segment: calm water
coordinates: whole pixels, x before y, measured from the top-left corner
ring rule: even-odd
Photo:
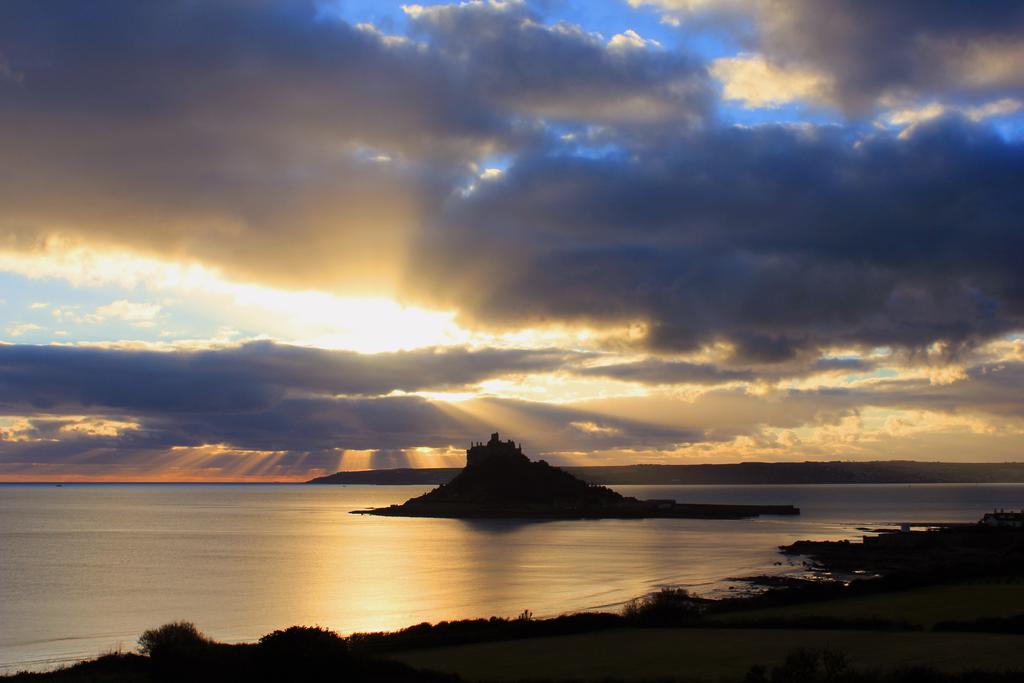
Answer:
[[[297,624],[321,624],[342,632],[387,629],[448,618],[517,614],[526,608],[541,616],[592,608],[608,608],[663,585],[680,585],[711,596],[729,589],[729,576],[800,571],[776,552],[776,546],[803,538],[860,537],[857,527],[898,523],[975,520],[991,508],[1024,506],[1024,485],[881,485],[734,487],[615,487],[627,495],[695,502],[792,503],[803,508],[801,517],[729,521],[679,520],[614,520],[525,523],[367,517],[348,514],[353,509],[397,503],[428,487],[145,485],[0,486],[0,671],[44,667],[118,648],[133,649],[140,631],[173,620],[188,619],[213,636],[226,641],[250,640],[276,628]]]

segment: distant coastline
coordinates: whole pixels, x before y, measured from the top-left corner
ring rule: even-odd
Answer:
[[[1024,483],[1024,463],[963,463],[904,461],[841,462],[804,462],[679,465],[641,465],[569,467],[563,469],[588,483],[606,485],[783,485],[806,484],[961,484]],[[309,480],[308,484],[343,485],[437,485],[450,482],[462,469],[454,468],[403,468],[341,472]]]
[[[610,466],[568,466],[560,468],[589,483],[604,485],[781,485],[820,484],[1024,484],[1024,462],[986,463],[963,463],[912,461],[809,461],[805,462],[762,462],[684,465],[643,464]],[[460,467],[440,468],[396,468],[369,470],[343,471],[305,481],[242,481],[220,480],[190,481],[156,481],[136,480],[114,481],[66,480],[0,481],[0,486],[195,486],[284,486],[308,484],[343,485],[383,485],[436,486],[450,481],[461,471]]]

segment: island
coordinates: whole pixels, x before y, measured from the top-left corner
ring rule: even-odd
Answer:
[[[643,518],[741,519],[763,515],[798,515],[800,509],[786,505],[752,505],[688,504],[666,499],[644,500],[624,496],[604,486],[588,483],[544,461],[531,461],[514,441],[502,441],[495,432],[487,443],[474,443],[467,451],[466,466],[455,478],[425,494],[400,504],[387,507],[352,511],[356,514],[413,517],[558,519]]]

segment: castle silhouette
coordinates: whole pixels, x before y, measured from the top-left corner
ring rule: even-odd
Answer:
[[[495,432],[491,435],[490,439],[486,444],[477,442],[472,443],[471,447],[466,451],[467,459],[467,467],[498,459],[513,462],[530,462],[522,452],[521,444],[517,445],[512,439],[506,442],[501,441],[499,433]]]

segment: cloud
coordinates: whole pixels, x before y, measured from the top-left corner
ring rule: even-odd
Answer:
[[[407,275],[409,291],[433,292],[439,305],[459,307],[468,322],[511,327],[552,319],[582,323],[637,323],[646,327],[649,348],[689,351],[724,340],[734,345],[739,358],[762,362],[786,362],[802,349],[841,346],[923,347],[942,339],[953,349],[1024,327],[1024,284],[1018,264],[1024,257],[1024,246],[1014,218],[1023,208],[1017,187],[1024,179],[1024,144],[1004,139],[986,127],[953,116],[928,121],[901,138],[883,131],[860,139],[837,127],[762,126],[696,133],[650,148],[592,158],[551,154],[524,157],[461,203],[452,205],[441,226],[421,241],[422,266]]]
[[[897,454],[915,459],[939,459],[929,447],[940,448],[941,435],[953,432],[999,436],[998,444],[980,438],[972,448],[970,439],[956,438],[958,453],[941,446],[944,457],[956,460],[984,460],[1003,456],[1024,432],[1024,413],[1017,398],[1024,375],[1024,363],[979,364],[968,369],[961,381],[936,386],[926,377],[903,379],[876,379],[845,387],[829,386],[810,389],[778,388],[754,392],[742,386],[712,388],[691,396],[679,397],[664,393],[578,402],[572,407],[595,414],[629,420],[641,419],[650,424],[702,432],[702,437],[675,451],[677,455],[742,458],[760,454],[776,459],[873,457],[890,458]],[[911,424],[916,442],[908,438]]]
[[[500,2],[472,2],[424,7],[405,7],[414,30],[426,36],[432,45],[461,65],[465,76],[484,101],[495,102],[508,109],[556,120],[575,122],[630,123],[671,121],[675,124],[701,124],[711,111],[712,97],[706,70],[702,62],[680,51],[657,50],[658,45],[630,29],[607,40],[564,21],[547,26],[524,2]]]
[[[533,458],[582,449],[618,448],[630,444],[657,449],[687,443],[700,437],[700,433],[647,424],[642,421],[598,415],[570,407],[485,398],[454,407],[417,397],[384,397],[376,398],[296,398],[284,400],[264,410],[226,413],[151,414],[135,419],[129,428],[93,433],[65,428],[79,418],[48,421],[31,417],[17,439],[0,438],[0,476],[48,472],[110,476],[125,468],[164,477],[212,476],[238,478],[262,467],[262,476],[308,477],[311,471],[337,469],[345,451],[372,451],[386,454],[372,465],[405,464],[396,452],[422,448],[457,449],[497,429],[520,439]],[[210,472],[219,462],[228,472]],[[60,439],[48,437],[63,429]]]
[[[695,363],[680,361],[668,361],[656,358],[649,358],[642,361],[608,364],[583,368],[577,371],[581,375],[604,377],[647,384],[722,384],[736,381],[745,382],[752,381],[758,377],[752,370],[735,370],[722,368],[710,363]]]
[[[207,411],[243,412],[263,409],[293,395],[382,395],[387,393],[462,388],[493,377],[551,371],[584,355],[559,350],[435,349],[366,355],[348,351],[329,351],[263,342],[251,342],[240,346],[206,350],[159,351],[59,346],[0,346],[0,410],[7,414],[93,409],[103,411],[201,413]]]
[[[7,331],[9,336],[16,337],[46,329],[39,325],[34,323],[20,323],[9,327]]]
[[[972,121],[978,122],[986,119],[1014,114],[1024,108],[1024,102],[1014,98],[1002,98],[1002,99],[975,106],[952,106],[934,102],[919,107],[903,109],[888,112],[881,117],[884,122],[890,125],[903,127],[915,125],[953,112],[958,113]]]
[[[1020,243],[1011,218],[1017,211],[1022,147],[950,112],[914,126],[903,138],[851,128],[806,126],[716,127],[709,115],[711,90],[705,66],[688,54],[639,43],[639,34],[607,39],[570,24],[546,22],[523,3],[471,3],[407,9],[412,32],[404,41],[316,14],[313,4],[217,3],[197,5],[69,4],[63,13],[16,1],[0,8],[4,53],[26,78],[18,88],[0,90],[0,137],[18,174],[0,189],[0,231],[7,253],[25,254],[58,232],[72,245],[119,249],[227,270],[232,279],[333,292],[380,293],[458,313],[467,326],[508,328],[526,324],[634,325],[647,331],[648,349],[685,350],[724,340],[750,361],[781,362],[815,346],[962,344],[992,337],[1021,326]],[[733,93],[764,102],[785,99],[790,64],[767,52],[718,63],[780,78],[769,90]],[[512,153],[502,173],[480,172],[487,155]],[[921,25],[953,32],[955,23],[941,11]],[[778,22],[802,21],[805,5],[791,4]],[[973,37],[992,13],[987,9],[963,28]],[[905,24],[914,17],[910,9],[891,9]],[[966,116],[1004,100],[985,100]],[[553,122],[572,131],[556,138]]]
[[[557,452],[578,447],[618,447],[631,442],[659,447],[698,438],[700,433],[644,424],[642,420],[601,416],[573,407],[485,397],[452,405],[412,395],[385,395],[393,391],[459,386],[493,376],[548,371],[571,358],[566,352],[498,350],[405,352],[371,355],[254,343],[235,348],[172,353],[74,347],[0,346],[0,413],[8,427],[0,431],[0,473],[12,474],[40,466],[67,464],[72,470],[86,463],[113,473],[122,465],[142,466],[148,457],[150,470],[200,457],[208,467],[210,458],[248,458],[253,462],[305,454],[336,465],[341,451],[452,447],[498,429],[529,436],[532,453]],[[596,425],[582,435],[571,423]]]
[[[980,434],[1018,423],[1019,351],[981,352],[1024,328],[1024,241],[1021,230],[1024,143],[990,127],[1022,111],[1020,3],[854,2],[850,0],[660,0],[677,23],[682,44],[699,32],[717,47],[711,65],[685,49],[620,26],[605,34],[548,15],[554,6],[498,1],[407,7],[404,35],[337,19],[314,2],[41,3],[17,0],[0,4],[0,144],[11,173],[0,186],[0,267],[23,277],[174,293],[176,310],[232,308],[239,330],[248,319],[281,321],[267,336],[364,349],[423,347],[416,351],[367,355],[264,343],[208,349],[209,343],[167,344],[168,349],[0,346],[0,460],[15,468],[75,461],[89,466],[276,473],[336,465],[347,449],[387,462],[407,462],[411,448],[445,449],[510,425],[542,453],[678,453],[780,452],[788,446],[832,454],[873,434]],[[126,292],[108,304],[50,307],[52,321],[155,325],[166,313],[160,305]],[[837,107],[850,124],[725,126],[735,103],[759,109],[803,104]],[[482,387],[496,395],[459,402],[432,400]],[[42,328],[12,319],[4,326],[13,338]]]
[[[868,373],[878,366],[875,360],[860,358],[798,358],[787,364],[777,364],[772,367],[752,365],[737,367],[708,362],[696,362],[649,357],[642,360],[625,362],[617,362],[579,367],[571,371],[584,376],[601,377],[650,385],[698,385],[711,386],[733,384],[771,383],[831,374]]]
[[[645,39],[633,29],[628,29],[623,32],[615,35],[607,43],[609,48],[624,50],[635,49],[656,48],[661,47],[661,43],[653,39]]]
[[[723,98],[740,101],[748,108],[774,108],[793,101],[816,102],[828,102],[831,98],[832,80],[823,74],[801,66],[782,66],[770,63],[761,55],[742,54],[734,57],[724,57],[714,60],[710,70],[711,74],[723,84]]]
[[[1019,420],[1024,417],[1024,408],[1016,397],[1024,380],[1024,362],[1000,362],[979,364],[961,371],[955,381],[907,380],[893,380],[880,382],[870,387],[851,393],[851,399],[879,406],[936,411],[951,414],[970,414],[983,413],[1006,419]]]
[[[318,20],[314,3],[232,3],[139,5],[108,2],[52,6],[46,11],[31,2],[12,2],[0,7],[0,45],[25,78],[18,88],[0,88],[0,139],[7,161],[19,168],[18,176],[0,190],[0,229],[8,246],[27,249],[53,233],[97,245],[126,247],[149,254],[197,259],[252,278],[280,282],[361,282],[380,287],[404,254],[401,241],[427,208],[446,194],[451,175],[462,173],[461,164],[486,150],[501,150],[521,139],[513,124],[448,77],[443,58],[410,45],[396,45],[344,23]],[[408,164],[381,164],[367,150],[388,149]],[[429,159],[445,162],[428,172],[421,166]]]
[[[322,16],[315,2],[225,2],[194,4],[59,3],[44,9],[35,2],[9,2],[0,7],[0,41],[6,58],[25,79],[16,88],[0,87],[0,139],[6,162],[20,171],[0,188],[0,246],[27,251],[50,237],[213,266],[240,280],[378,294],[389,293],[402,268],[415,267],[416,254],[407,248],[414,232],[470,177],[483,157],[534,148],[548,140],[545,119],[613,123],[702,121],[712,107],[712,92],[703,64],[677,51],[614,48],[572,24],[545,25],[519,3],[436,6],[410,15],[411,25],[425,40],[396,40],[372,28]]]
[[[0,420],[0,473],[11,477],[26,472],[177,477],[307,476],[310,471],[335,469],[346,451],[379,452],[379,462],[407,463],[410,449],[450,450],[497,429],[524,441],[529,453],[563,462],[574,457],[615,457],[621,461],[723,456],[764,455],[793,459],[809,453],[820,457],[877,456],[886,443],[910,433],[925,441],[940,433],[989,435],[995,453],[1003,453],[1008,439],[1024,432],[1024,416],[1018,398],[1024,363],[1005,359],[968,367],[959,381],[935,386],[925,376],[905,379],[877,378],[845,388],[751,390],[745,386],[714,387],[688,397],[659,392],[645,396],[592,399],[563,405],[485,396],[452,404],[411,395],[338,394],[339,389],[388,391],[388,373],[406,378],[420,374],[423,381],[451,382],[500,371],[534,371],[565,359],[526,352],[493,352],[501,355],[409,353],[366,355],[326,352],[267,344],[253,344],[224,350],[178,354],[67,347],[0,346],[0,413],[9,416]],[[647,362],[610,370],[607,374],[656,383],[655,376],[683,382],[735,378],[698,364]],[[815,363],[823,372],[866,368],[855,359],[837,358]]]
[[[85,316],[84,321],[92,323],[99,323],[111,320],[118,320],[130,323],[136,326],[153,326],[163,307],[159,304],[149,303],[133,302],[121,299],[109,304],[97,307],[94,313]]]
[[[749,50],[760,53],[771,71],[778,91],[793,96],[803,73],[819,74],[835,87],[806,89],[801,95],[813,101],[836,105],[853,116],[925,98],[954,99],[974,104],[1020,95],[1024,82],[1020,66],[1024,45],[1020,29],[1024,26],[1024,7],[1014,0],[995,0],[981,4],[967,0],[911,0],[893,3],[859,2],[855,0],[647,0],[633,3],[658,6],[683,27],[703,19],[727,26]],[[749,73],[754,64],[739,65],[725,61],[735,74],[741,65]],[[754,105],[759,99],[754,96],[747,101]],[[790,86],[782,85],[788,73]]]

